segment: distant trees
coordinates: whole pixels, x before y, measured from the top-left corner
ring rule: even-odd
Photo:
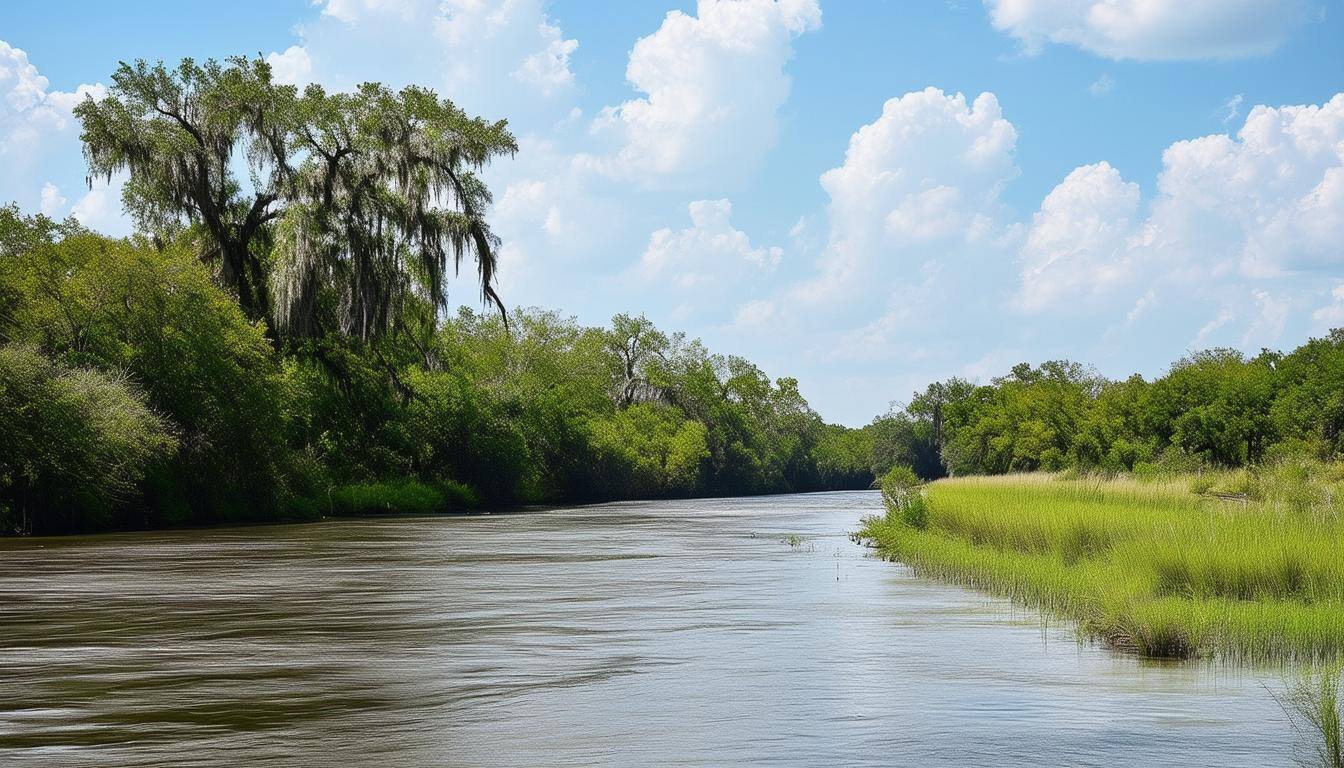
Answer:
[[[7,298],[0,331],[0,529],[51,532],[107,527],[284,519],[336,510],[336,499],[363,498],[357,508],[384,509],[378,500],[470,498],[486,503],[780,492],[869,485],[868,450],[856,431],[824,424],[803,399],[793,378],[771,380],[748,360],[715,355],[679,334],[665,334],[643,317],[618,316],[609,328],[586,327],[550,311],[518,311],[510,327],[496,314],[461,310],[455,317],[416,314],[416,326],[372,340],[322,338],[276,348],[185,243],[111,239],[10,208],[0,209],[0,290]]]
[[[1165,375],[1151,382],[1137,376],[1110,382],[1075,362],[1051,361],[1034,368],[1024,363],[981,387],[953,379],[915,395],[907,407],[876,420],[864,430],[873,437],[873,471],[880,476],[891,465],[911,466],[926,479],[947,474],[987,474],[1073,467],[1123,472],[1147,464],[1239,466],[1260,461],[1275,452],[1299,452],[1324,458],[1344,456],[1344,331],[1336,330],[1287,354],[1266,351],[1249,360],[1236,350],[1219,349],[1197,352],[1176,362]]]

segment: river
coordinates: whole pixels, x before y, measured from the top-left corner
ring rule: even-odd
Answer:
[[[629,503],[469,517],[334,520],[314,524],[0,541],[0,766],[639,766],[819,765],[1001,766],[1270,766],[1291,764],[1291,731],[1271,693],[1284,687],[1278,675],[1203,664],[1155,664],[1077,642],[1071,630],[971,591],[913,577],[904,567],[869,557],[845,535],[881,504],[876,492]]]

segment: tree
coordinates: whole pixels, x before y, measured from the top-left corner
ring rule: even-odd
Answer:
[[[283,499],[287,391],[273,348],[267,343],[259,323],[248,322],[235,302],[213,282],[192,254],[174,246],[156,250],[143,243],[114,240],[81,231],[54,243],[44,243],[27,252],[12,276],[25,298],[14,310],[13,339],[35,346],[63,365],[128,375],[153,410],[171,421],[181,440],[164,472],[172,477],[149,477],[164,488],[151,495],[160,512],[176,521],[206,521],[270,516]]]
[[[457,269],[467,254],[475,258],[482,295],[503,308],[493,287],[497,243],[482,215],[491,197],[476,173],[495,157],[517,151],[506,124],[473,118],[429,90],[410,86],[397,93],[377,84],[364,84],[353,94],[328,94],[316,85],[303,91],[273,82],[269,65],[262,59],[230,58],[225,62],[184,60],[171,71],[161,63],[120,64],[106,98],[77,106],[90,177],[129,172],[123,202],[142,230],[164,241],[179,235],[187,236],[251,319],[273,319],[286,333],[301,336],[338,332],[368,340],[395,328],[401,305],[413,294],[442,309],[447,268]],[[235,171],[244,159],[251,182],[244,184]]]
[[[606,346],[614,356],[617,364],[614,373],[614,399],[619,406],[627,407],[637,402],[658,398],[658,389],[651,380],[650,369],[668,353],[670,340],[643,315],[636,317],[624,314],[618,314],[612,318],[612,326],[606,335]]]

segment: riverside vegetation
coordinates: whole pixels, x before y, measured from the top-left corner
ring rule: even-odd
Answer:
[[[867,522],[861,534],[919,573],[988,590],[1078,621],[1084,633],[1149,656],[1208,655],[1234,659],[1330,660],[1344,654],[1344,561],[1338,550],[1344,538],[1344,466],[1286,460],[1272,467],[1186,476],[1096,478],[1065,473],[947,479],[922,488],[895,472],[883,483],[890,514]],[[1226,499],[1209,491],[1236,491]]]
[[[585,327],[555,312],[521,309],[505,319],[494,281],[498,243],[484,216],[491,194],[478,174],[491,160],[517,151],[506,124],[473,118],[429,90],[365,84],[350,94],[276,84],[264,59],[121,65],[106,96],[77,106],[90,176],[125,175],[124,204],[139,234],[115,240],[9,206],[0,213],[0,531],[24,533],[308,518],[331,513],[428,512],[521,502],[780,492],[868,486],[873,477],[865,462],[851,462],[846,429],[821,422],[789,378],[772,380],[745,358],[712,354],[696,341],[661,331],[641,316],[617,315],[608,328]],[[469,291],[500,312],[449,311],[446,289],[464,263],[475,271]]]
[[[276,84],[264,59],[121,65],[105,97],[77,106],[90,176],[125,175],[123,202],[138,234],[116,240],[10,206],[0,209],[0,440],[0,531],[25,533],[308,518],[331,513],[424,512],[522,502],[745,494],[867,487],[894,466],[908,466],[918,478],[1065,469],[1146,474],[1253,466],[1290,455],[1328,460],[1344,453],[1344,330],[1285,353],[1212,350],[1191,354],[1158,379],[1110,381],[1076,362],[1025,363],[984,385],[953,378],[933,385],[861,430],[826,424],[806,403],[794,378],[771,379],[745,358],[713,354],[694,340],[658,329],[643,316],[617,315],[607,327],[587,327],[551,310],[523,309],[505,316],[495,287],[498,241],[485,218],[492,196],[479,174],[488,163],[518,151],[505,122],[474,118],[427,89],[366,84],[347,94]],[[450,310],[447,290],[464,265],[475,274],[465,285],[494,311]]]

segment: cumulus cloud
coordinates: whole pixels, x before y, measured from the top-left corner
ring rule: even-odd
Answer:
[[[993,26],[1020,40],[1031,53],[1050,43],[1071,45],[1111,59],[1163,60],[1222,59],[1262,55],[1280,47],[1307,15],[1307,0],[985,0]]]
[[[40,211],[45,215],[52,217],[58,216],[65,206],[66,198],[62,196],[58,187],[50,182],[46,182],[43,186],[40,193]]]
[[[312,61],[306,49],[302,46],[294,45],[279,53],[271,53],[266,56],[266,61],[271,67],[274,81],[284,84],[290,84],[302,87],[311,82],[312,68]]]
[[[639,270],[641,279],[699,291],[738,287],[742,279],[751,279],[752,275],[772,270],[778,266],[783,254],[782,248],[753,246],[747,234],[734,228],[730,222],[732,207],[728,199],[694,201],[688,205],[692,226],[683,230],[659,229],[653,233],[640,259]]]
[[[546,13],[544,0],[319,0],[321,16],[298,27],[301,44],[267,57],[285,82],[315,81],[333,89],[348,89],[372,79],[396,86],[412,83],[431,86],[472,112],[490,116],[507,115],[516,120],[539,114],[564,114],[570,107],[554,98],[575,84],[569,58],[579,46]]]
[[[1216,135],[1175,143],[1164,152],[1157,198],[1146,239],[1188,263],[1202,262],[1201,271],[1218,271],[1235,265],[1244,275],[1265,277],[1294,271],[1338,269],[1344,261],[1344,131],[1344,93],[1321,105],[1272,107],[1258,106],[1251,110],[1237,136]],[[1212,254],[1234,256],[1229,264],[1208,264]]]
[[[1136,216],[1140,191],[1106,163],[1076,169],[1048,195],[1034,219],[1021,251],[1020,307],[1034,311],[1074,304],[1079,296],[1102,294],[1127,283],[1175,282],[1193,290],[1245,285],[1249,281],[1337,273],[1344,265],[1344,93],[1319,106],[1254,107],[1235,137],[1220,134],[1174,143],[1163,154],[1163,166],[1147,219]],[[1265,293],[1252,297],[1266,317],[1256,334],[1282,327],[1277,300]]]
[[[72,109],[86,98],[102,98],[107,92],[101,84],[78,86],[74,92],[48,91],[49,82],[28,59],[26,52],[0,40],[0,156],[12,155],[20,159],[41,144],[50,143],[53,134],[67,134],[75,125]]]
[[[908,271],[925,261],[954,257],[972,246],[987,244],[1003,236],[1000,190],[1017,172],[1013,157],[1017,131],[1002,115],[996,96],[985,92],[969,103],[964,96],[930,88],[886,101],[880,117],[851,135],[843,164],[824,173],[819,181],[829,196],[828,215],[830,231],[821,261],[822,275],[798,288],[799,298],[828,302],[855,288],[876,259],[885,257],[884,271]]]
[[[1329,302],[1314,311],[1312,317],[1316,324],[1318,329],[1322,331],[1335,328],[1344,328],[1344,281],[1339,281],[1332,289],[1329,296]]]
[[[1133,219],[1139,204],[1140,192],[1137,184],[1124,181],[1118,171],[1105,162],[1076,169],[1049,193],[1034,216],[1022,249],[1022,285],[1016,301],[1020,307],[1032,311],[1064,303],[1072,303],[1127,277],[1130,263],[1129,247],[1133,232]]]
[[[121,190],[127,180],[126,174],[116,174],[110,182],[96,180],[88,191],[71,207],[70,214],[84,226],[107,235],[116,236],[127,236],[133,231],[133,225],[123,210],[120,202]]]
[[[755,168],[776,139],[776,113],[788,96],[791,81],[783,68],[792,54],[791,40],[821,24],[821,10],[816,0],[700,0],[694,17],[678,11],[669,12],[657,31],[635,42],[625,75],[634,88],[645,95],[606,109],[593,126],[594,133],[613,139],[618,148],[610,155],[594,156],[590,161],[595,168],[612,177],[647,184],[733,179]]]
[[[543,21],[540,26],[541,35],[549,40],[545,48],[528,55],[511,75],[516,79],[532,86],[544,95],[549,95],[556,91],[574,85],[574,76],[570,68],[570,56],[578,49],[578,41],[574,39],[564,39],[562,30],[558,27]]]
[[[85,174],[79,136],[79,122],[74,116],[73,109],[87,98],[102,99],[107,93],[102,84],[80,84],[70,91],[52,90],[48,79],[29,60],[26,52],[0,40],[0,165],[5,170],[0,175],[0,201],[15,201],[28,210],[39,210],[49,215],[60,216],[68,202],[60,190],[84,185]],[[119,209],[121,179],[114,179],[112,186],[100,185],[99,194],[111,201],[104,214],[85,222],[89,226],[114,234],[129,232],[129,222]]]

